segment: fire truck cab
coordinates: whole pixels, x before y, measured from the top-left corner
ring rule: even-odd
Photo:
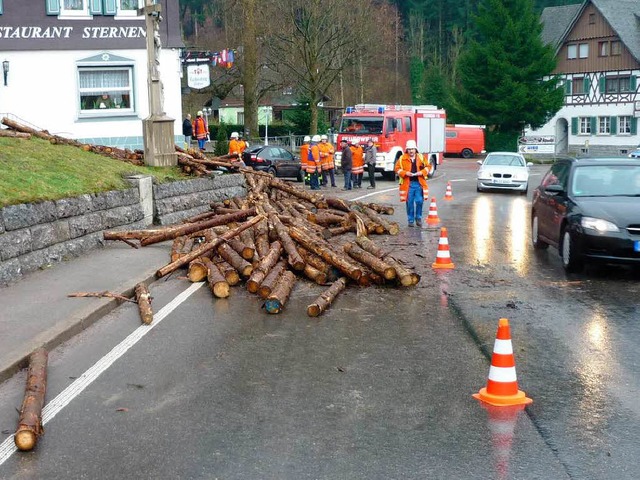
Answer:
[[[337,140],[339,144],[344,139],[350,143],[366,145],[369,139],[373,140],[377,148],[376,171],[382,173],[385,178],[395,179],[394,167],[397,160],[402,154],[407,141],[412,140],[416,141],[419,150],[429,162],[429,176],[431,177],[442,160],[445,148],[446,112],[432,105],[399,105],[359,104],[354,107],[347,107],[342,117]],[[337,149],[335,160],[338,168],[341,164],[341,152]]]

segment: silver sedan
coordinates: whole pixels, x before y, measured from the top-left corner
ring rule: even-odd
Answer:
[[[519,153],[507,152],[492,152],[487,155],[484,161],[478,160],[480,167],[477,173],[477,191],[479,192],[490,189],[518,191],[525,196],[528,190],[529,168],[532,164],[531,162],[526,162],[525,158]]]

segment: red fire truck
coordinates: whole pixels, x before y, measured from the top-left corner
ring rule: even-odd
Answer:
[[[419,150],[429,162],[430,166],[429,177],[433,175],[437,167],[442,161],[445,148],[445,137],[446,115],[445,111],[432,105],[397,105],[359,104],[354,107],[347,107],[342,118],[337,140],[338,144],[337,152],[335,158],[336,166],[340,166],[341,160],[341,155],[338,149],[339,143],[344,139],[353,143],[365,145],[369,139],[373,140],[377,148],[376,171],[382,173],[385,178],[395,179],[394,167],[397,160],[404,151],[405,145],[408,140],[415,140]]]

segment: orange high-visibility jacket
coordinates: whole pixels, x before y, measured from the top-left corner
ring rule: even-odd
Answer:
[[[334,160],[334,156],[335,150],[331,143],[327,142],[322,142],[317,146],[319,146],[322,170],[326,171],[335,168]]]
[[[193,123],[193,130],[194,136],[198,139],[202,139],[207,137],[208,131],[208,127],[203,117],[197,117]]]
[[[350,148],[352,152],[352,174],[359,174],[364,173],[364,152],[361,146],[357,145],[351,145]]]
[[[247,146],[247,144],[245,140],[238,140],[239,147],[240,149],[240,153],[242,153],[246,150]]]
[[[240,155],[242,151],[241,148],[240,142],[234,138],[232,138],[229,142],[229,154],[236,154]]]
[[[300,158],[302,170],[306,172],[306,168],[308,159],[309,148],[311,146],[307,143],[303,143],[300,148]]]
[[[405,176],[412,171],[412,163],[409,155],[405,153],[397,160],[395,167],[395,171],[400,178],[399,181],[399,186],[400,202],[406,202],[407,200],[411,177]],[[422,154],[416,152],[417,171],[420,175],[417,177],[423,191],[423,198],[426,202],[428,199],[428,185],[426,180],[428,173],[428,164]]]
[[[319,148],[317,144],[311,144],[309,147],[309,151],[313,160],[310,160],[307,155],[307,163],[306,168],[307,173],[314,173],[320,171],[320,152]]]

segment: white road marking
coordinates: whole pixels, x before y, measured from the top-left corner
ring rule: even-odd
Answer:
[[[397,191],[397,186],[396,188],[392,188],[383,190],[378,190],[355,198],[352,200],[356,201],[372,196],[379,194],[384,193],[395,191]]]
[[[172,301],[155,314],[153,322],[149,325],[141,325],[120,343],[79,377],[43,408],[42,421],[43,426],[51,420],[66,406],[115,362],[190,296],[205,284],[203,282],[195,283],[175,297]],[[0,446],[0,466],[12,455],[17,451],[13,436],[9,436]]]
[[[466,179],[452,179],[448,181],[452,182],[464,182],[468,180]]]

